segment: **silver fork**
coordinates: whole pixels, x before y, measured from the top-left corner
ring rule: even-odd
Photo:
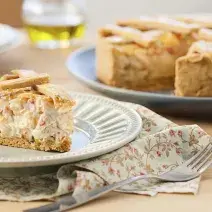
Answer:
[[[212,161],[212,144],[210,143],[195,155],[188,160],[183,164],[179,166],[175,169],[158,176],[154,175],[145,175],[132,177],[125,180],[92,190],[88,192],[83,192],[74,196],[66,196],[61,198],[54,203],[49,204],[36,208],[25,210],[23,212],[59,212],[66,211],[86,203],[99,197],[109,192],[117,189],[123,186],[137,181],[143,179],[152,178],[159,179],[165,181],[177,182],[186,181],[193,179],[199,176],[211,165]]]

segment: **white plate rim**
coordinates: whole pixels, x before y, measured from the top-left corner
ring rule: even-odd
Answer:
[[[0,54],[4,53],[15,48],[19,46],[23,43],[24,39],[24,34],[17,29],[15,29],[15,28],[5,24],[0,24],[0,27],[5,27],[7,29],[11,30],[12,34],[13,32],[16,38],[15,40],[10,40],[12,41],[6,44],[7,45],[0,46]]]
[[[85,154],[80,154],[80,151],[72,154],[72,157],[69,156],[70,153],[56,153],[56,155],[52,155],[33,157],[27,159],[29,160],[23,159],[9,159],[0,157],[0,168],[8,168],[33,167],[40,166],[55,165],[76,162],[82,160],[91,158],[105,154],[120,148],[133,140],[139,133],[142,126],[142,122],[141,118],[137,112],[112,99],[98,95],[87,94],[76,92],[70,92],[70,95],[77,95],[84,96],[90,98],[95,98],[110,102],[117,105],[117,106],[122,108],[129,112],[133,117],[133,118],[136,123],[134,123],[134,129],[133,133],[128,136],[125,140],[122,140],[113,144],[108,145],[102,148],[100,144],[100,147],[95,149],[90,148]]]

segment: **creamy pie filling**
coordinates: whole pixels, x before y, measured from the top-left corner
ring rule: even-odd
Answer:
[[[63,106],[65,107],[57,107],[54,102],[51,98],[44,95],[29,93],[24,93],[17,95],[15,99],[1,98],[0,101],[0,137],[15,137],[24,138],[32,142],[53,141],[57,144],[68,137],[73,128],[72,123],[72,114],[71,107]]]

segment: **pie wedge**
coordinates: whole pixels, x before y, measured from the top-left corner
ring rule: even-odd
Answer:
[[[186,56],[180,57],[176,62],[176,68],[175,91],[176,96],[184,96],[207,97],[212,97],[212,43],[204,41],[199,41],[194,43],[190,48]]]
[[[58,86],[49,83],[49,76],[46,74],[39,74],[33,71],[15,70],[12,74],[5,75],[1,78],[0,85],[0,144],[8,146],[45,151],[51,151],[66,152],[70,150],[71,143],[70,134],[72,133],[73,129],[72,107],[75,105],[75,101],[67,94],[65,90]]]
[[[115,25],[107,25],[98,31],[96,52],[97,62],[96,60],[97,76],[100,81],[108,85],[130,89],[147,91],[168,90],[174,88],[175,72],[175,62],[177,58],[186,54],[189,47],[196,39],[199,28],[199,26],[195,24],[189,24],[168,18],[158,17],[140,17],[139,19],[135,19],[118,21]]]

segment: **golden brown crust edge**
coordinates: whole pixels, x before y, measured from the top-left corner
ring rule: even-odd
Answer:
[[[178,21],[175,19],[163,16],[159,17],[142,16],[138,19],[136,19],[120,20],[115,23],[120,26],[124,26],[133,27],[142,30],[156,29],[160,30],[176,32],[177,33],[186,34],[190,33],[194,31],[198,31],[200,27],[198,24],[191,24],[180,21]]]
[[[34,88],[41,93],[52,98],[53,100],[58,98],[63,100],[64,102],[68,102],[69,104],[69,106],[74,106],[76,103],[66,91],[65,89],[64,89],[60,86],[48,83],[49,84],[38,85],[37,84]]]
[[[68,138],[61,141],[60,145],[54,145],[56,144],[50,141],[43,142],[45,141],[43,141],[38,144],[36,144],[36,142],[31,143],[26,139],[16,137],[14,138],[1,138],[0,136],[0,145],[8,146],[13,147],[28,149],[44,151],[53,151],[64,152],[68,152],[70,149],[71,144],[71,140]]]
[[[192,55],[187,55],[180,58],[176,61],[176,67],[175,88],[175,95],[178,96],[208,97],[212,96],[211,72],[212,68],[212,62],[211,57],[207,54],[194,54]]]
[[[13,79],[2,81],[0,83],[0,90],[14,89],[21,88],[29,87],[35,85],[39,85],[49,83],[50,79],[49,80],[49,75],[44,73],[45,74],[39,74],[41,75],[25,78],[19,78]]]

